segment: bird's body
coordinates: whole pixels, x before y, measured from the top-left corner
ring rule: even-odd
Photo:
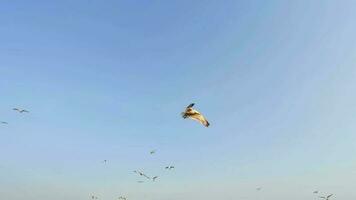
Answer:
[[[29,111],[24,109],[14,108],[13,109],[13,110],[18,112],[21,113],[29,113]]]
[[[165,169],[172,170],[170,169],[174,169],[174,166],[166,166]]]
[[[183,113],[182,111],[182,116],[184,119],[189,118],[193,120],[195,120],[199,122],[205,126],[208,127],[210,124],[206,118],[199,112],[191,107],[195,106],[194,105],[194,103],[193,103],[189,105]]]
[[[156,151],[157,150],[154,150],[150,151],[150,154],[154,154]]]

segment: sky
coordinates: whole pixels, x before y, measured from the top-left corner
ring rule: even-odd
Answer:
[[[0,193],[3,200],[87,200],[92,193],[104,200],[125,196],[130,200],[140,199],[155,200],[201,199],[208,200],[281,200],[318,199],[313,190],[321,191],[319,195],[334,193],[334,199],[351,200],[356,198],[356,114],[356,25],[356,2],[351,0],[249,1],[231,0],[217,1],[209,0],[195,1],[181,0],[161,1],[83,0],[39,1],[3,0],[0,7],[0,120],[9,124],[0,126]],[[206,116],[211,125],[207,128],[196,122],[179,116],[187,105],[194,102],[196,108]],[[141,170],[150,176],[159,176],[156,182],[136,183],[142,179],[132,171]],[[11,109],[15,107],[28,109],[31,113],[19,114]],[[168,171],[163,168],[168,165],[174,165],[176,169]],[[156,154],[148,153],[155,148]]]

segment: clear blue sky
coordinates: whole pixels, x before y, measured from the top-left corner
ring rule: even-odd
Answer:
[[[356,63],[356,1],[309,0],[291,1],[272,0],[268,1],[157,1],[103,1],[93,0],[31,1],[5,0],[0,3],[0,119],[10,124],[0,126],[0,199],[13,200],[87,200],[92,192],[102,199],[115,199],[122,194],[132,200],[140,199],[157,200],[199,199],[210,200],[285,200],[314,199],[313,190],[336,194],[336,199],[356,199]],[[191,101],[209,120],[212,127],[206,128],[193,121],[181,119],[180,113]],[[131,171],[136,169],[144,170],[148,175],[160,175],[158,182],[138,184],[139,178]],[[21,115],[13,111],[13,107],[27,108],[31,113]],[[169,173],[162,168],[171,164],[177,168]],[[148,155],[151,149],[158,149],[154,156]],[[256,187],[264,187],[259,193]],[[106,158],[109,164],[101,163]]]

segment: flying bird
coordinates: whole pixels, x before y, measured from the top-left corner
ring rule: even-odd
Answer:
[[[183,112],[181,114],[184,119],[189,118],[193,120],[195,120],[199,122],[205,126],[208,127],[210,124],[204,116],[196,110],[192,108],[194,105],[194,103],[192,103],[188,106],[187,106],[186,110]]]
[[[151,179],[154,181],[159,177],[157,176],[155,176]]]
[[[119,200],[127,200],[127,198],[122,196],[118,197]]]
[[[21,113],[29,113],[29,111],[24,109],[14,108],[13,109],[13,110],[18,112]]]
[[[165,169],[172,170],[170,169],[174,169],[174,166],[166,166]]]
[[[146,179],[150,179],[151,178],[142,172],[135,170],[134,173],[140,174],[138,175],[148,178]]]
[[[154,150],[150,151],[150,154],[154,154],[156,151],[157,150]]]
[[[332,194],[329,195],[325,197],[326,196],[320,196],[318,197],[326,200],[329,200],[330,197],[334,195]]]

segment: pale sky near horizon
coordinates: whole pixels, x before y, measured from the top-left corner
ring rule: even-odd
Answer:
[[[9,125],[0,125],[0,197],[7,200],[87,200],[92,193],[104,200],[125,196],[130,200],[176,200],[180,199],[229,200],[283,200],[318,199],[312,192],[319,189],[321,195],[333,193],[338,200],[356,200],[356,11],[356,1],[346,0],[254,1],[190,1],[186,0],[158,1],[85,0],[37,1],[3,0],[0,4],[0,121],[7,121]],[[180,113],[192,102],[210,121],[211,126],[206,128],[194,121],[181,118]],[[141,170],[151,176],[159,176],[156,182],[137,183],[140,179],[132,170]],[[19,114],[13,111],[14,106],[28,109],[31,113]],[[168,165],[174,165],[176,169],[169,171],[163,169]],[[156,155],[149,155],[151,149],[157,149]]]

